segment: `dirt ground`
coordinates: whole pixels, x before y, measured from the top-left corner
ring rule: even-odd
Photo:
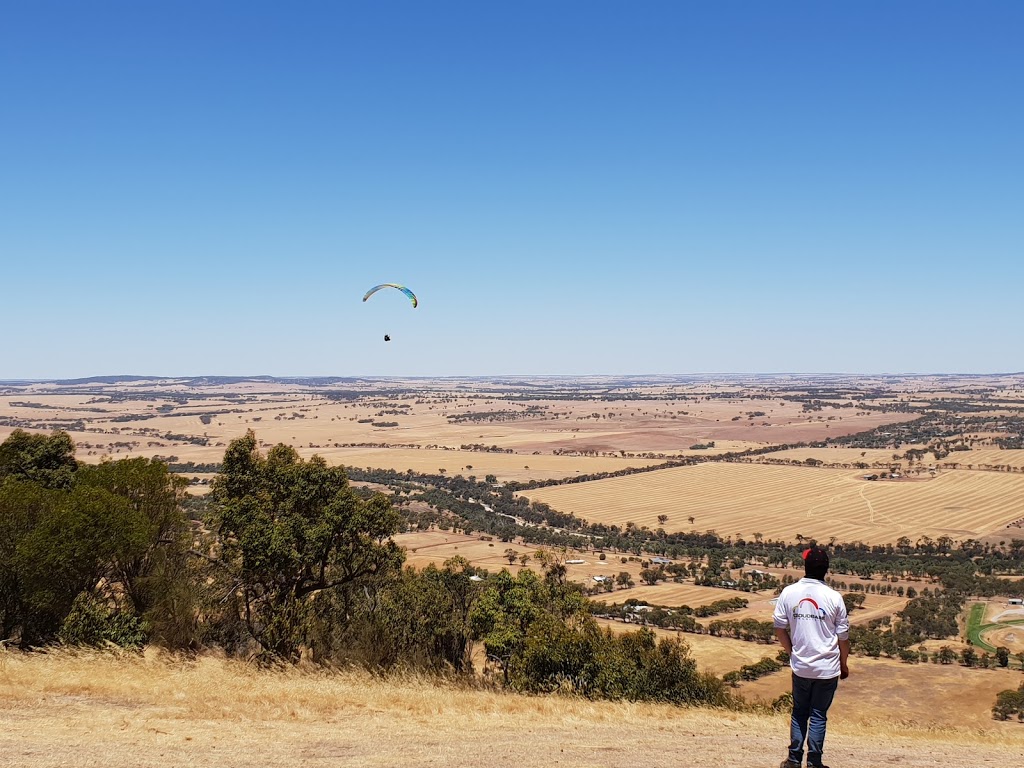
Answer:
[[[492,766],[496,768],[617,768],[725,765],[747,768],[775,768],[785,751],[788,717],[644,704],[585,701],[557,696],[531,697],[438,685],[424,679],[389,681],[354,673],[329,674],[291,670],[269,672],[215,659],[168,664],[146,659],[122,661],[81,657],[16,656],[10,653],[0,664],[0,748],[5,764],[22,768],[130,768],[185,765],[195,768],[248,768],[258,766]],[[880,764],[916,768],[967,765],[1015,765],[1024,747],[1024,731],[1019,725],[980,720],[977,729],[968,725],[917,727],[891,717],[893,701],[883,699],[864,719],[852,705],[854,677],[849,688],[841,688],[829,727],[826,760],[844,768],[871,768]]]

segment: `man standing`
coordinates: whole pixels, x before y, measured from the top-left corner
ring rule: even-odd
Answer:
[[[848,678],[849,626],[847,611],[840,594],[823,583],[830,563],[828,553],[821,547],[813,547],[803,552],[805,578],[783,589],[776,603],[773,617],[776,636],[786,652],[790,654],[793,705],[788,759],[782,762],[780,768],[799,768],[802,762],[805,738],[807,743],[807,765],[811,768],[827,768],[822,762],[827,716],[839,680]]]

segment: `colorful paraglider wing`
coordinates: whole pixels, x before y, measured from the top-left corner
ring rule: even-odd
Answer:
[[[363,300],[364,302],[368,300],[371,295],[384,288],[394,288],[404,293],[411,301],[414,308],[418,306],[418,299],[412,291],[406,287],[398,284],[381,284],[372,288],[364,295]]]

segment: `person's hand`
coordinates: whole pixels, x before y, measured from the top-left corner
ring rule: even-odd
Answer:
[[[848,665],[842,663],[841,668],[840,680],[846,680],[849,676],[849,670]]]

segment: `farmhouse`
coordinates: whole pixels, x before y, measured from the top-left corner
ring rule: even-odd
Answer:
[[[1024,600],[1023,602],[1021,598],[1011,598],[1007,601],[1009,605],[1020,605],[1024,604]]]
[[[657,565],[664,565],[671,564],[672,560],[669,558],[658,556],[650,558],[650,563]]]

